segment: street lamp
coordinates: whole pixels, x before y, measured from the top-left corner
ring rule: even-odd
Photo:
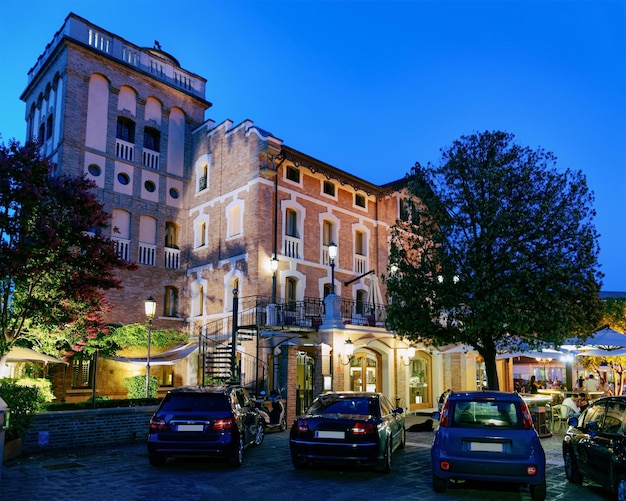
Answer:
[[[147,347],[146,378],[146,398],[150,398],[149,391],[150,369],[150,359],[151,337],[152,320],[153,320],[156,310],[156,303],[155,299],[150,295],[145,301],[145,313],[148,321],[147,342]]]
[[[332,241],[328,246],[328,254],[330,262],[331,270],[331,294],[335,294],[335,285],[334,274],[335,260],[337,256],[337,245]]]
[[[278,260],[276,256],[275,256],[271,259],[270,266],[272,273],[272,304],[276,304],[276,272],[278,268]]]

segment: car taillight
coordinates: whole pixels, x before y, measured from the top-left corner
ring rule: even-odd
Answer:
[[[212,426],[212,429],[217,430],[223,430],[232,428],[233,424],[233,419],[231,418],[225,418],[221,419],[216,419]]]
[[[297,431],[299,433],[306,433],[309,431],[309,427],[307,422],[306,420],[298,419],[296,423]]]
[[[440,426],[445,427],[449,426],[449,412],[450,408],[448,400],[446,400],[440,413]]]
[[[533,476],[537,474],[537,467],[535,466],[528,466],[527,469],[527,473],[529,476]]]
[[[450,469],[450,463],[446,461],[441,461],[440,464],[440,468],[444,471],[449,471]]]
[[[167,428],[167,424],[165,420],[163,419],[153,417],[150,421],[150,430],[166,430]]]
[[[377,433],[377,428],[372,423],[358,422],[353,427],[351,432],[355,435],[364,435]]]
[[[526,404],[526,402],[522,402],[521,406],[522,414],[522,424],[524,429],[528,430],[533,428],[534,426],[533,420],[528,407]]]

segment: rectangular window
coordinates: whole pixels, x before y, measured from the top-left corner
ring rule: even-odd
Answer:
[[[328,246],[333,240],[333,226],[332,222],[325,220],[323,222],[323,242],[322,242],[324,246]]]
[[[73,360],[72,363],[72,388],[91,388],[91,360]]]
[[[366,199],[364,195],[360,194],[356,193],[358,194],[355,194],[355,205],[364,208],[366,208]]]
[[[290,166],[288,166],[286,170],[286,175],[287,179],[296,183],[300,183],[300,171],[294,167]]]
[[[169,286],[165,287],[164,308],[164,316],[169,317],[177,317],[178,290],[177,288]]]
[[[158,152],[160,151],[160,132],[154,128],[146,127],[144,130],[144,147],[153,151]]]
[[[323,186],[323,192],[326,194],[334,197],[335,195],[335,186],[332,182],[326,181],[324,181]]]
[[[358,231],[355,234],[355,250],[356,254],[361,255],[365,255],[364,248],[364,235],[362,232]]]
[[[116,138],[123,140],[130,143],[135,143],[135,123],[131,120],[124,117],[119,117],[117,124]]]
[[[287,209],[286,216],[286,235],[297,238],[298,237],[297,228],[297,213],[291,209]]]

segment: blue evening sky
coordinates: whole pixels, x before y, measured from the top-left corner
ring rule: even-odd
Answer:
[[[379,185],[403,177],[417,161],[438,163],[441,151],[462,135],[493,129],[513,133],[520,145],[552,151],[558,158],[558,167],[583,171],[596,197],[596,226],[600,234],[600,262],[605,275],[603,290],[626,292],[626,1],[591,0],[521,1],[426,0],[402,1],[148,0],[32,0],[26,1],[4,0],[0,6],[0,141],[25,140],[24,105],[19,98],[27,83],[27,73],[70,11],[138,45],[153,46],[155,39],[187,69],[207,79],[207,99],[214,104],[205,115],[219,123],[228,118],[237,123],[249,119],[304,153]]]

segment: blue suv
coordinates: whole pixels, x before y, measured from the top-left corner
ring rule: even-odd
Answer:
[[[431,451],[434,492],[445,492],[449,480],[515,483],[529,485],[531,497],[537,501],[543,501],[546,496],[546,459],[527,404],[518,393],[492,391],[452,392],[447,398],[440,413],[434,415],[440,420]]]

